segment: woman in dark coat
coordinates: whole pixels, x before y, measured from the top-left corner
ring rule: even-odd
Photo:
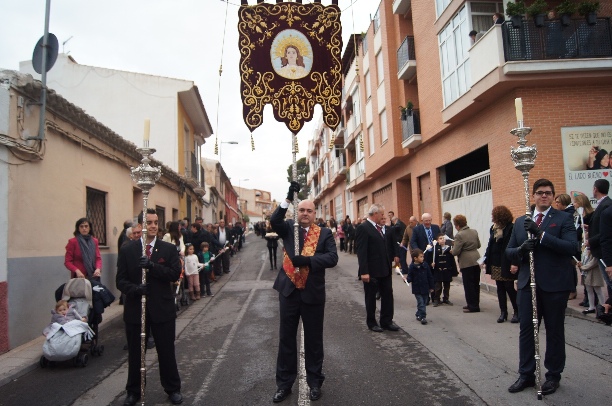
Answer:
[[[509,271],[512,265],[505,254],[505,250],[513,230],[513,215],[507,207],[503,206],[495,206],[492,211],[492,220],[493,224],[490,230],[490,236],[485,255],[485,261],[482,265],[486,267],[486,273],[490,275],[492,279],[496,281],[498,300],[501,313],[496,322],[501,323],[508,319],[507,298],[509,296],[513,309],[513,315],[510,323],[518,323],[517,291],[514,286],[514,282],[517,278],[517,273],[513,274]]]
[[[267,241],[267,247],[269,252],[270,264],[270,270],[273,270],[277,268],[277,255],[278,241],[279,237],[278,234],[273,231],[270,225],[268,225],[264,237]]]

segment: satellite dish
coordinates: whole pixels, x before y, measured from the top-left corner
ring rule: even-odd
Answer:
[[[59,48],[59,43],[57,38],[53,33],[48,33],[47,44],[46,66],[45,67],[47,73],[53,66],[57,59]],[[37,43],[34,50],[32,58],[32,64],[34,69],[37,73],[42,74],[43,68],[43,47],[44,35]]]

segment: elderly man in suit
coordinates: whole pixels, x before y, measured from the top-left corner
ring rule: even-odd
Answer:
[[[413,229],[412,236],[410,239],[410,250],[418,248],[425,252],[427,251],[428,246],[432,246],[436,236],[441,233],[440,227],[436,224],[432,224],[432,215],[429,213],[423,213],[422,218],[422,223],[418,225]],[[427,301],[427,305],[434,297],[433,293]]]
[[[422,223],[414,227],[410,241],[410,249],[420,248],[424,253],[429,245],[433,245],[433,241],[435,240],[435,236],[441,233],[440,228],[437,224],[432,224],[432,215],[429,213],[423,213],[422,218]]]
[[[146,240],[146,255],[142,256],[143,248],[143,239],[128,242],[119,251],[116,281],[118,289],[125,295],[124,310],[124,319],[128,344],[128,375],[126,387],[127,395],[123,406],[135,405],[141,397],[141,297],[146,294],[146,306],[145,323],[150,326],[150,331],[155,340],[159,363],[159,370],[161,383],[172,404],[180,404],[183,400],[181,393],[181,381],[176,362],[174,340],[175,342],[176,314],[172,284],[178,280],[182,269],[177,250],[174,245],[157,239],[158,217],[154,209],[148,209],[146,216],[147,235]],[[143,268],[147,270],[147,285],[141,284]],[[142,212],[139,216],[139,223],[142,223]]]
[[[300,188],[298,182],[291,182],[286,200],[279,205],[270,218],[271,227],[283,241],[284,247],[283,264],[272,287],[279,292],[280,321],[279,342],[276,370],[276,378],[277,390],[273,397],[273,403],[283,402],[290,393],[298,372],[298,354],[296,338],[300,317],[303,325],[305,357],[306,380],[310,388],[309,394],[310,400],[318,400],[321,396],[321,386],[325,378],[322,369],[324,355],[323,348],[323,329],[325,298],[325,269],[336,266],[338,259],[336,244],[330,229],[315,224],[315,206],[311,200],[303,200],[297,205],[299,229],[299,248],[295,249],[293,220],[285,220],[285,215],[290,204]]]
[[[364,286],[367,328],[375,332],[382,332],[383,330],[398,331],[399,327],[393,322],[394,308],[394,303],[392,285],[392,265],[394,249],[392,246],[393,242],[391,235],[385,236],[383,225],[384,207],[378,204],[374,204],[369,208],[367,219],[356,228],[356,239],[358,263],[358,272]],[[380,326],[377,322],[375,316],[377,291],[381,296]]]
[[[558,387],[565,364],[566,355],[565,350],[564,321],[569,293],[573,286],[573,277],[572,254],[578,250],[576,230],[571,216],[567,213],[551,207],[555,192],[553,183],[546,179],[539,179],[534,183],[532,192],[535,203],[535,208],[532,216],[521,216],[516,221],[505,254],[513,261],[519,261],[517,298],[520,321],[519,348],[519,379],[507,389],[512,393],[519,392],[536,384],[534,374],[536,366],[532,300],[532,291],[530,285],[529,251],[533,251],[536,287],[537,311],[539,318],[543,318],[546,331],[546,353],[544,359],[544,365],[547,370],[546,380],[542,386],[542,394],[547,395],[554,393]]]

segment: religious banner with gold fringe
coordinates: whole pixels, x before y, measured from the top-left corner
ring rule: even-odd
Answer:
[[[341,12],[337,5],[324,6],[320,2],[307,4],[284,2],[272,4],[259,3],[255,5],[242,5],[239,10],[239,36],[241,88],[244,121],[252,132],[263,123],[263,111],[266,104],[272,104],[274,115],[277,121],[284,122],[292,133],[297,134],[305,123],[312,119],[315,104],[320,104],[323,111],[323,122],[333,130],[340,124],[342,88],[341,55],[342,43],[340,16]]]

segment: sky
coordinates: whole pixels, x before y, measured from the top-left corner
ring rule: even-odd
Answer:
[[[240,0],[110,0],[104,1],[76,0],[51,0],[49,31],[57,36],[60,44],[60,53],[68,53],[80,64],[195,81],[215,133],[203,147],[203,157],[219,159],[214,153],[214,136],[218,136],[222,166],[235,186],[270,191],[273,199],[282,200],[288,187],[286,168],[292,163],[291,134],[284,123],[276,122],[270,106],[265,108],[264,122],[253,134],[256,151],[251,151],[250,132],[243,120],[240,93],[238,34],[238,13]],[[45,0],[0,0],[2,19],[0,26],[0,69],[18,70],[20,61],[31,60],[34,46],[44,33],[45,11]],[[344,47],[351,33],[366,31],[379,5],[380,0],[339,0]],[[308,142],[312,137],[321,109],[316,105],[313,120],[305,125],[298,135],[299,150],[298,159],[306,155]],[[322,5],[330,5],[332,0],[322,0]],[[249,4],[254,5],[257,0],[249,0]],[[238,144],[226,144],[235,140]],[[220,65],[223,73],[219,77]]]

